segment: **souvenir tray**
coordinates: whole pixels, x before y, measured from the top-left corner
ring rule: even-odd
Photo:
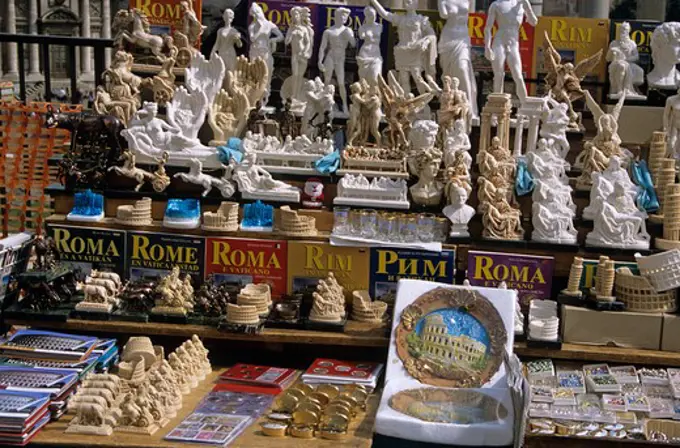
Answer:
[[[27,357],[57,360],[69,360],[80,361],[88,357],[94,348],[99,339],[92,337],[27,329],[23,329],[18,331],[0,344],[0,354],[9,357]]]

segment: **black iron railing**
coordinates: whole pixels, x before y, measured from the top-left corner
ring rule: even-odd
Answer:
[[[114,46],[114,41],[110,39],[73,37],[46,35],[0,33],[0,42],[17,43],[19,85],[20,99],[25,102],[26,96],[25,45],[30,44],[40,44],[44,78],[45,101],[50,101],[52,97],[50,66],[50,46],[64,46],[67,50],[70,83],[71,99],[73,103],[78,102],[77,81],[78,74],[75,69],[76,65],[76,53],[78,47],[93,47],[95,83],[99,82],[105,69],[105,49]]]

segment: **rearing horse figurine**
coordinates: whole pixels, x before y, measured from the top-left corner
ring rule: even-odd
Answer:
[[[122,46],[124,42],[128,42],[136,47],[148,49],[161,61],[165,60],[165,56],[163,53],[164,42],[162,37],[150,34],[150,28],[148,20],[145,14],[136,8],[118,11],[113,22],[112,29],[117,31],[114,41],[116,45]]]

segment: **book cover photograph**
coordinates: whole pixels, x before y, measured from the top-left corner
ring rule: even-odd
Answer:
[[[333,246],[328,243],[301,241],[289,241],[288,246],[288,294],[301,293],[307,291],[313,292],[316,288],[319,279],[327,277],[329,272],[333,272],[340,285],[344,287],[347,299],[351,296],[352,291],[359,290],[367,290],[369,286],[369,249],[365,248]]]
[[[468,255],[467,277],[473,286],[496,287],[500,282],[505,282],[508,289],[514,289],[518,291],[521,307],[528,307],[531,300],[536,299],[547,299],[551,297],[551,289],[555,258],[553,257],[510,253],[490,252],[469,250]]]
[[[204,277],[204,272],[205,239],[201,237],[147,232],[127,232],[127,272],[130,280],[145,279],[155,279],[168,275],[174,266],[178,266],[183,274],[188,274],[192,277],[194,289],[200,285]]]
[[[243,286],[250,283],[263,283],[270,284],[273,297],[280,297],[286,293],[287,283],[287,240],[264,240],[229,238],[206,238],[206,253],[205,272],[206,278],[211,275],[220,283],[226,283]]]
[[[181,8],[182,0],[129,0],[129,9],[136,8],[145,14],[149,23],[151,33],[157,35],[166,34],[170,34],[177,28],[181,29],[181,25],[183,14]],[[201,21],[202,4],[202,0],[188,0],[193,6],[194,11],[199,22]]]
[[[369,294],[373,300],[379,300],[389,303],[393,303],[396,296],[397,284],[400,279],[417,279],[449,284],[454,284],[455,268],[455,250],[444,250],[440,252],[433,252],[421,250],[382,248],[372,248],[370,254],[371,268]]]
[[[121,276],[125,276],[126,232],[121,230],[62,225],[48,224],[48,235],[53,238],[57,249],[61,258],[61,262],[79,272],[79,276],[84,278],[94,269],[115,272]]]

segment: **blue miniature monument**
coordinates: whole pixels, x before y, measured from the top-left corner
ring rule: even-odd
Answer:
[[[255,203],[244,204],[244,212],[242,221],[240,226],[241,230],[250,231],[256,231],[271,232],[273,229],[273,206],[265,204],[258,199]]]
[[[200,224],[201,211],[199,199],[169,199],[167,203],[163,223],[164,227],[182,229],[191,229],[198,228]]]
[[[92,190],[88,189],[74,194],[74,206],[72,210],[67,216],[67,220],[74,221],[97,222],[104,218],[104,200],[102,194],[94,193]]]

